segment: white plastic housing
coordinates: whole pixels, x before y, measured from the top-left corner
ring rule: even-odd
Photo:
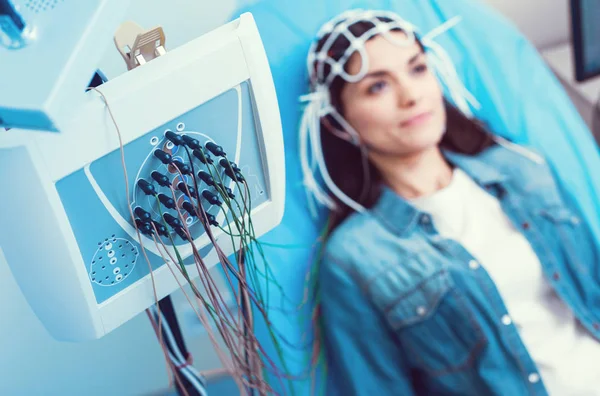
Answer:
[[[140,313],[155,302],[152,283],[149,275],[102,303],[97,302],[73,229],[56,187],[57,182],[120,147],[117,134],[103,101],[96,92],[90,91],[84,98],[77,116],[69,120],[60,134],[52,134],[15,130],[0,134],[0,244],[13,274],[30,305],[53,337],[60,340],[74,341],[100,338]],[[279,225],[283,215],[285,187],[284,149],[278,104],[268,62],[257,28],[251,15],[245,13],[240,18],[180,47],[101,86],[100,90],[106,95],[120,129],[124,146],[168,121],[205,103],[245,81],[250,85],[258,140],[262,153],[265,181],[270,200],[253,209],[252,215],[257,237]],[[169,269],[164,265],[153,272],[159,300],[179,287]],[[221,236],[221,246],[228,255],[234,252],[229,237],[214,229],[215,234]],[[204,260],[210,267],[218,262],[214,249]],[[198,239],[199,248],[209,245],[206,237]],[[189,274],[198,273],[191,265]]]
[[[93,76],[99,62],[108,47],[113,45],[112,38],[121,22],[131,0],[12,0],[27,24],[33,31],[31,40],[25,47],[18,49],[10,49],[0,46],[0,125],[7,127],[32,129],[56,132],[63,129],[65,123],[77,113],[87,86]]]

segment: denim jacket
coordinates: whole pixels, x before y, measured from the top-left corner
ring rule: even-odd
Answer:
[[[328,240],[319,275],[322,297],[322,325],[330,378],[335,382],[327,395],[355,395],[547,395],[546,390],[537,368],[524,345],[514,324],[501,320],[508,312],[497,288],[483,266],[471,265],[474,258],[460,243],[439,236],[430,216],[419,211],[389,189],[385,188],[374,208],[360,214],[355,213],[340,225]],[[548,165],[542,160],[536,161],[516,150],[497,145],[476,156],[466,156],[445,152],[446,158],[499,200],[504,212],[528,240],[541,262],[545,276],[582,324],[595,338],[600,340],[600,249],[587,224],[556,182]]]

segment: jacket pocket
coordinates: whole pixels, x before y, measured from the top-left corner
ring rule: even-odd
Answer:
[[[591,233],[582,219],[567,207],[559,206],[552,206],[540,210],[539,213],[542,218],[546,219],[546,225],[541,229],[543,235],[550,236],[554,235],[556,240],[547,237],[546,240],[552,243],[551,247],[561,258],[561,252],[565,261],[581,272],[588,273],[599,259],[594,239]],[[548,227],[549,225],[550,229],[546,231],[542,229]]]
[[[387,320],[413,365],[433,376],[438,376],[467,369],[474,366],[478,357],[487,343],[485,335],[475,315],[474,310],[467,298],[455,286],[450,274],[445,270],[440,270],[419,282],[411,290],[390,300],[384,310]]]

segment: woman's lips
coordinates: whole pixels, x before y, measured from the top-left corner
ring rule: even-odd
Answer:
[[[431,116],[431,112],[424,112],[408,119],[404,121],[399,125],[402,127],[410,127],[414,126],[419,125],[429,120]]]

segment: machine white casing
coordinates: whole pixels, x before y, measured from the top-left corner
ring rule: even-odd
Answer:
[[[0,45],[0,124],[7,127],[32,129],[57,132],[63,129],[64,125],[78,110],[78,106],[83,99],[85,88],[92,78],[99,62],[107,49],[113,45],[113,36],[125,15],[131,0],[11,0],[33,31],[32,38],[25,47],[18,49],[7,49]]]
[[[77,117],[70,120],[60,134],[13,130],[0,136],[0,208],[0,244],[13,274],[30,305],[52,336],[59,340],[74,341],[100,338],[140,313],[155,302],[151,276],[147,276],[101,304],[97,303],[74,233],[56,188],[56,182],[120,147],[117,133],[103,100],[96,92],[89,91]],[[285,189],[285,173],[283,141],[278,104],[268,61],[252,14],[243,14],[240,18],[223,26],[113,80],[100,87],[112,109],[125,145],[177,116],[202,104],[245,81],[250,83],[259,138],[263,150],[264,172],[270,199],[252,211],[252,215],[257,237],[279,225],[283,216]],[[153,272],[158,299],[168,295],[179,287],[170,270],[164,265]],[[234,252],[229,237],[216,228],[215,235],[225,237],[220,245],[228,255]],[[217,265],[218,259],[214,250],[204,259],[208,266]],[[209,245],[205,236],[198,241],[199,247]],[[198,274],[191,265],[188,272]],[[179,282],[186,283],[180,275]]]

